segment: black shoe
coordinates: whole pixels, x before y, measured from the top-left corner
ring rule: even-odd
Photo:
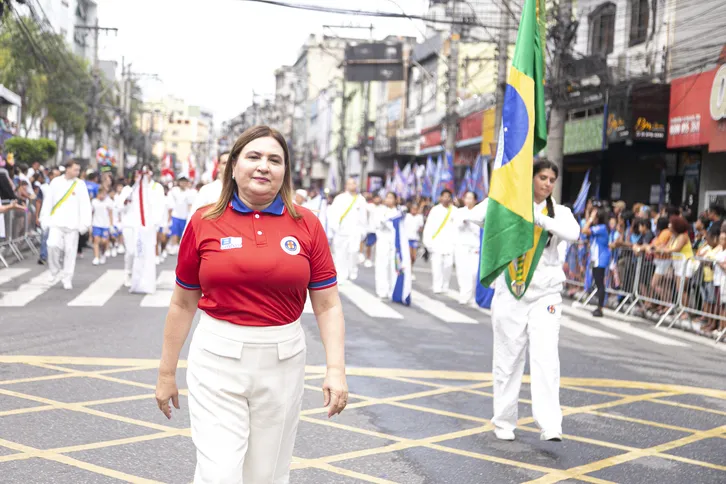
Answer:
[[[592,312],[592,315],[595,317],[602,317],[604,316],[603,311],[599,308]]]
[[[46,261],[42,259],[38,259],[37,264],[40,265],[46,265],[47,262]]]

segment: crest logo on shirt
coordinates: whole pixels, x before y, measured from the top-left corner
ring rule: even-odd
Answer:
[[[225,250],[238,248],[242,248],[242,237],[226,237],[220,239],[220,249]]]
[[[553,305],[551,305],[547,307],[547,311],[551,314],[555,314],[556,310],[556,307]]]
[[[287,236],[289,237],[284,237],[281,241],[281,248],[287,253],[291,255],[296,255],[300,253],[300,244],[296,238],[291,236]]]

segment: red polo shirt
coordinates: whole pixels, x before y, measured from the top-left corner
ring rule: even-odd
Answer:
[[[337,282],[336,273],[325,232],[318,219],[312,212],[302,207],[295,208],[302,217],[296,220],[288,213],[280,196],[264,211],[252,211],[235,195],[227,210],[218,219],[202,219],[203,210],[198,210],[192,217],[181,241],[176,272],[176,283],[184,289],[203,291],[198,307],[214,318],[245,326],[272,326],[288,324],[297,320],[302,313],[308,290],[319,290],[334,286]]]

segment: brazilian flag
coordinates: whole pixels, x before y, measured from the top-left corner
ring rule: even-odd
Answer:
[[[505,269],[509,268],[506,275],[515,296],[521,297],[529,283],[533,270],[546,243],[547,234],[534,224],[533,203],[533,156],[545,147],[547,135],[544,89],[545,63],[545,0],[525,0],[520,21],[514,54],[506,86],[497,151],[491,178],[491,186],[483,233],[480,266],[480,282],[487,288]]]

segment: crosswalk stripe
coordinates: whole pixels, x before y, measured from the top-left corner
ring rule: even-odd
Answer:
[[[593,327],[573,320],[563,315],[560,322],[561,326],[568,329],[587,336],[606,339],[620,339],[619,336],[606,332]]]
[[[655,343],[670,346],[688,347],[691,346],[687,343],[655,334],[649,331],[634,327],[628,323],[610,321],[603,319],[598,319],[598,323],[609,328],[628,334],[642,338]]]
[[[92,283],[78,296],[67,304],[69,306],[103,306],[123,285],[125,277],[125,270],[108,270]]]
[[[433,316],[447,323],[478,324],[478,321],[462,313],[450,308],[445,304],[426,295],[417,291],[412,291],[411,298],[412,305],[417,307],[429,313]]]
[[[30,269],[11,268],[7,268],[0,271],[0,285],[4,284],[10,281],[15,278],[20,276],[30,271]]]
[[[378,298],[350,281],[344,283],[339,285],[339,292],[342,294],[354,304],[363,312],[370,317],[378,318],[399,319],[404,319],[402,315],[387,305]]]
[[[50,271],[45,271],[19,287],[13,291],[6,292],[0,300],[0,307],[21,307],[26,305],[51,288],[50,280],[51,276]]]
[[[157,287],[155,293],[144,296],[140,304],[141,307],[147,307],[168,308],[170,304],[176,278],[174,270],[165,270],[160,273],[157,279]]]

